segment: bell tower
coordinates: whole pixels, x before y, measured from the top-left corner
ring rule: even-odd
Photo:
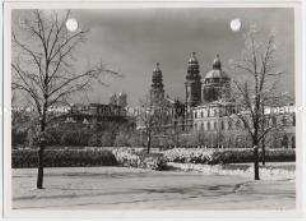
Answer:
[[[188,108],[193,107],[197,105],[201,102],[201,78],[199,69],[199,65],[198,61],[196,57],[196,53],[194,52],[193,51],[188,62],[187,72],[185,85],[186,93],[186,104]]]
[[[165,95],[163,80],[162,71],[160,70],[159,63],[156,63],[156,66],[154,70],[153,71],[151,88],[150,92],[150,96],[151,104],[153,105],[157,104],[163,100],[164,100],[164,93]]]

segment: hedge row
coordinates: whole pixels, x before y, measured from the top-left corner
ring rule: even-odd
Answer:
[[[177,148],[175,149],[164,151],[164,155],[168,162],[187,163],[215,164],[238,163],[242,163],[253,162],[254,160],[253,149],[212,149],[182,148]],[[265,158],[266,162],[286,162],[295,161],[295,149],[269,149],[265,151]],[[259,151],[259,157],[261,161],[263,155],[261,151]]]
[[[44,167],[73,167],[80,166],[84,167],[89,166],[111,166],[118,165],[116,158],[113,153],[109,150],[105,150],[96,148],[98,149],[93,150],[83,149],[67,149],[45,150],[44,155]],[[38,158],[37,155],[37,150],[31,149],[21,149],[17,150],[12,150],[12,168],[30,168],[37,167]]]
[[[156,170],[163,170],[167,167],[166,162],[190,163],[213,164],[240,163],[253,162],[254,158],[252,149],[213,149],[179,148],[168,150],[161,153],[156,153],[146,154],[145,152],[137,151],[132,148],[121,148],[115,149],[95,148],[73,149],[69,149],[46,149],[44,155],[44,167],[74,167],[79,166],[83,167],[96,166],[122,166],[148,168]],[[37,167],[37,150],[31,149],[18,149],[12,151],[12,168],[30,168]],[[266,151],[266,162],[276,162],[295,161],[295,149],[270,149]],[[261,150],[259,151],[260,159],[262,156]]]
[[[49,149],[45,150],[44,155],[44,167],[76,167],[105,166],[120,166],[142,168],[146,168],[156,170],[162,170],[166,169],[166,161],[161,153],[157,154],[156,153],[148,154],[133,148],[118,148],[114,149],[104,148],[99,148],[89,147],[91,148],[75,149],[70,149],[66,148],[62,149]],[[37,157],[37,150],[33,149],[15,149],[12,153],[12,168],[32,168],[37,167],[38,158]]]

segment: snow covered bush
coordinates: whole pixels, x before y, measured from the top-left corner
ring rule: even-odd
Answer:
[[[155,170],[165,170],[167,167],[167,161],[163,156],[161,153],[153,153],[147,154],[146,151],[138,148],[130,148],[124,147],[122,148],[114,149],[113,152],[119,164],[120,165],[130,167],[134,167],[145,168]]]
[[[134,149],[130,148],[123,147],[123,148],[114,149],[112,152],[115,156],[119,165],[123,166],[132,167],[140,167],[141,163],[140,157],[137,155]]]
[[[239,163],[250,162],[254,162],[253,154],[253,150],[249,148],[222,149],[204,148],[175,148],[170,150],[164,151],[164,155],[168,162],[187,163],[215,164]],[[267,162],[276,162],[291,161],[295,161],[295,149],[267,149],[265,154],[265,158]],[[262,153],[260,150],[260,160],[262,157]]]
[[[208,165],[188,163],[168,163],[172,167],[178,169],[182,171],[191,171],[198,172],[205,175],[224,175],[239,176],[246,177],[252,179],[254,175],[254,170],[252,165],[240,165],[234,168],[226,167],[222,165]],[[276,180],[291,179],[295,179],[295,169],[291,168],[283,168],[278,165],[274,166],[260,166],[260,174],[261,180]]]

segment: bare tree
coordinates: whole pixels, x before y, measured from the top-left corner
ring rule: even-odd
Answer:
[[[50,14],[45,11],[35,10],[27,13],[27,17],[23,23],[23,29],[18,35],[16,30],[12,30],[12,35],[13,51],[15,56],[11,65],[13,75],[12,82],[12,90],[19,90],[28,95],[36,113],[38,118],[37,125],[39,129],[38,142],[38,165],[37,188],[42,190],[43,186],[44,162],[44,151],[46,144],[45,140],[47,127],[50,127],[54,119],[49,110],[51,107],[62,104],[66,104],[68,98],[75,93],[89,89],[94,81],[104,84],[103,77],[106,74],[117,75],[117,73],[106,68],[104,64],[99,64],[81,73],[75,67],[77,59],[75,58],[76,50],[81,44],[85,42],[88,31],[79,27],[74,31],[67,30],[66,23],[70,16],[70,11],[66,11],[64,15],[60,15],[55,11]]]
[[[278,80],[281,73],[276,73],[275,53],[276,49],[274,41],[274,36],[272,35],[265,41],[261,41],[256,38],[254,32],[251,32],[246,35],[246,47],[241,59],[233,64],[235,70],[248,76],[247,79],[239,82],[234,80],[234,90],[233,95],[239,106],[239,110],[236,114],[243,123],[243,126],[251,137],[254,151],[254,180],[260,180],[259,169],[259,153],[258,149],[260,142],[264,142],[264,138],[270,131],[278,129],[280,125],[273,124],[269,124],[270,115],[267,115],[265,112],[269,107],[278,106],[279,99],[276,99]]]
[[[164,131],[165,132],[167,128],[167,124],[169,121],[169,109],[167,103],[167,101],[163,99],[159,101],[154,103],[154,106],[152,103],[150,96],[146,96],[143,100],[140,101],[140,107],[139,112],[137,115],[138,120],[139,124],[139,129],[142,130],[142,131],[146,138],[146,141],[147,153],[150,153],[151,146],[153,137],[155,137],[162,136]]]

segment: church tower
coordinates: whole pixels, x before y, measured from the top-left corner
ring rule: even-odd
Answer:
[[[186,90],[186,103],[188,108],[198,105],[201,101],[201,78],[199,69],[199,65],[195,52],[193,52],[188,62],[188,66],[187,71],[185,86]]]
[[[159,63],[157,63],[155,68],[153,71],[151,88],[150,93],[150,98],[152,105],[155,105],[164,100],[164,93],[165,95],[163,80],[162,72],[159,67]]]
[[[213,62],[213,65],[212,70],[209,71],[202,80],[202,102],[205,103],[213,102],[219,100],[226,100],[230,94],[230,79],[226,73],[222,70],[222,66],[219,55],[217,55]]]

